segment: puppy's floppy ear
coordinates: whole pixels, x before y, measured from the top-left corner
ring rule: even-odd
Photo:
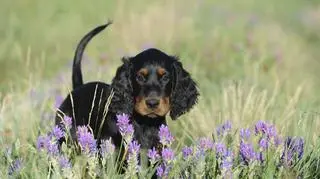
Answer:
[[[133,92],[131,80],[132,66],[132,65],[129,58],[125,57],[122,59],[123,63],[118,69],[117,68],[116,74],[112,81],[111,85],[114,91],[114,95],[112,99],[112,102],[110,106],[110,111],[111,111],[118,114],[123,113],[127,113],[125,114],[131,115],[134,107],[133,100],[132,92]]]
[[[173,57],[174,58],[173,67],[173,84],[172,82],[173,89],[171,97],[171,108],[170,115],[173,120],[177,119],[178,117],[187,112],[193,107],[193,105],[197,103],[197,101],[199,94],[196,83],[195,82],[191,77],[189,73],[184,69],[181,63],[182,62],[179,62],[177,58]]]

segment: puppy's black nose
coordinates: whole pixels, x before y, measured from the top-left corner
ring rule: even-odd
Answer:
[[[146,102],[147,107],[148,107],[152,109],[156,108],[159,104],[160,102],[160,100],[158,99],[150,99],[146,100]]]

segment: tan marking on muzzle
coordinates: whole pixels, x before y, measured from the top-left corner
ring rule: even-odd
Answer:
[[[164,116],[169,112],[170,108],[170,102],[169,97],[165,97],[161,98],[160,99],[159,105],[154,109],[151,109],[147,107],[146,102],[146,98],[144,97],[136,97],[135,106],[135,111],[140,114],[143,115],[147,115],[151,113],[153,113],[159,116]]]

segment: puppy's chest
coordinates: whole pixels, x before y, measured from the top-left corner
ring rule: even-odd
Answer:
[[[142,148],[147,149],[149,149],[153,147],[156,147],[159,142],[159,138],[158,135],[159,129],[158,127],[150,126],[138,125],[134,125],[135,129],[134,138],[138,141]]]

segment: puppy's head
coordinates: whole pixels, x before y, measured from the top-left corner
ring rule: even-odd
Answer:
[[[153,118],[164,116],[169,112],[173,120],[175,119],[184,113],[190,110],[197,100],[199,94],[195,83],[192,79],[187,71],[183,68],[181,63],[177,59],[176,57],[170,56],[156,49],[148,49],[124,61],[124,64],[120,67],[118,69],[112,85],[115,89],[115,94],[116,98],[119,98],[119,105],[123,105],[122,107],[118,106],[118,112],[127,112],[131,110],[130,115],[133,110],[141,115]]]

